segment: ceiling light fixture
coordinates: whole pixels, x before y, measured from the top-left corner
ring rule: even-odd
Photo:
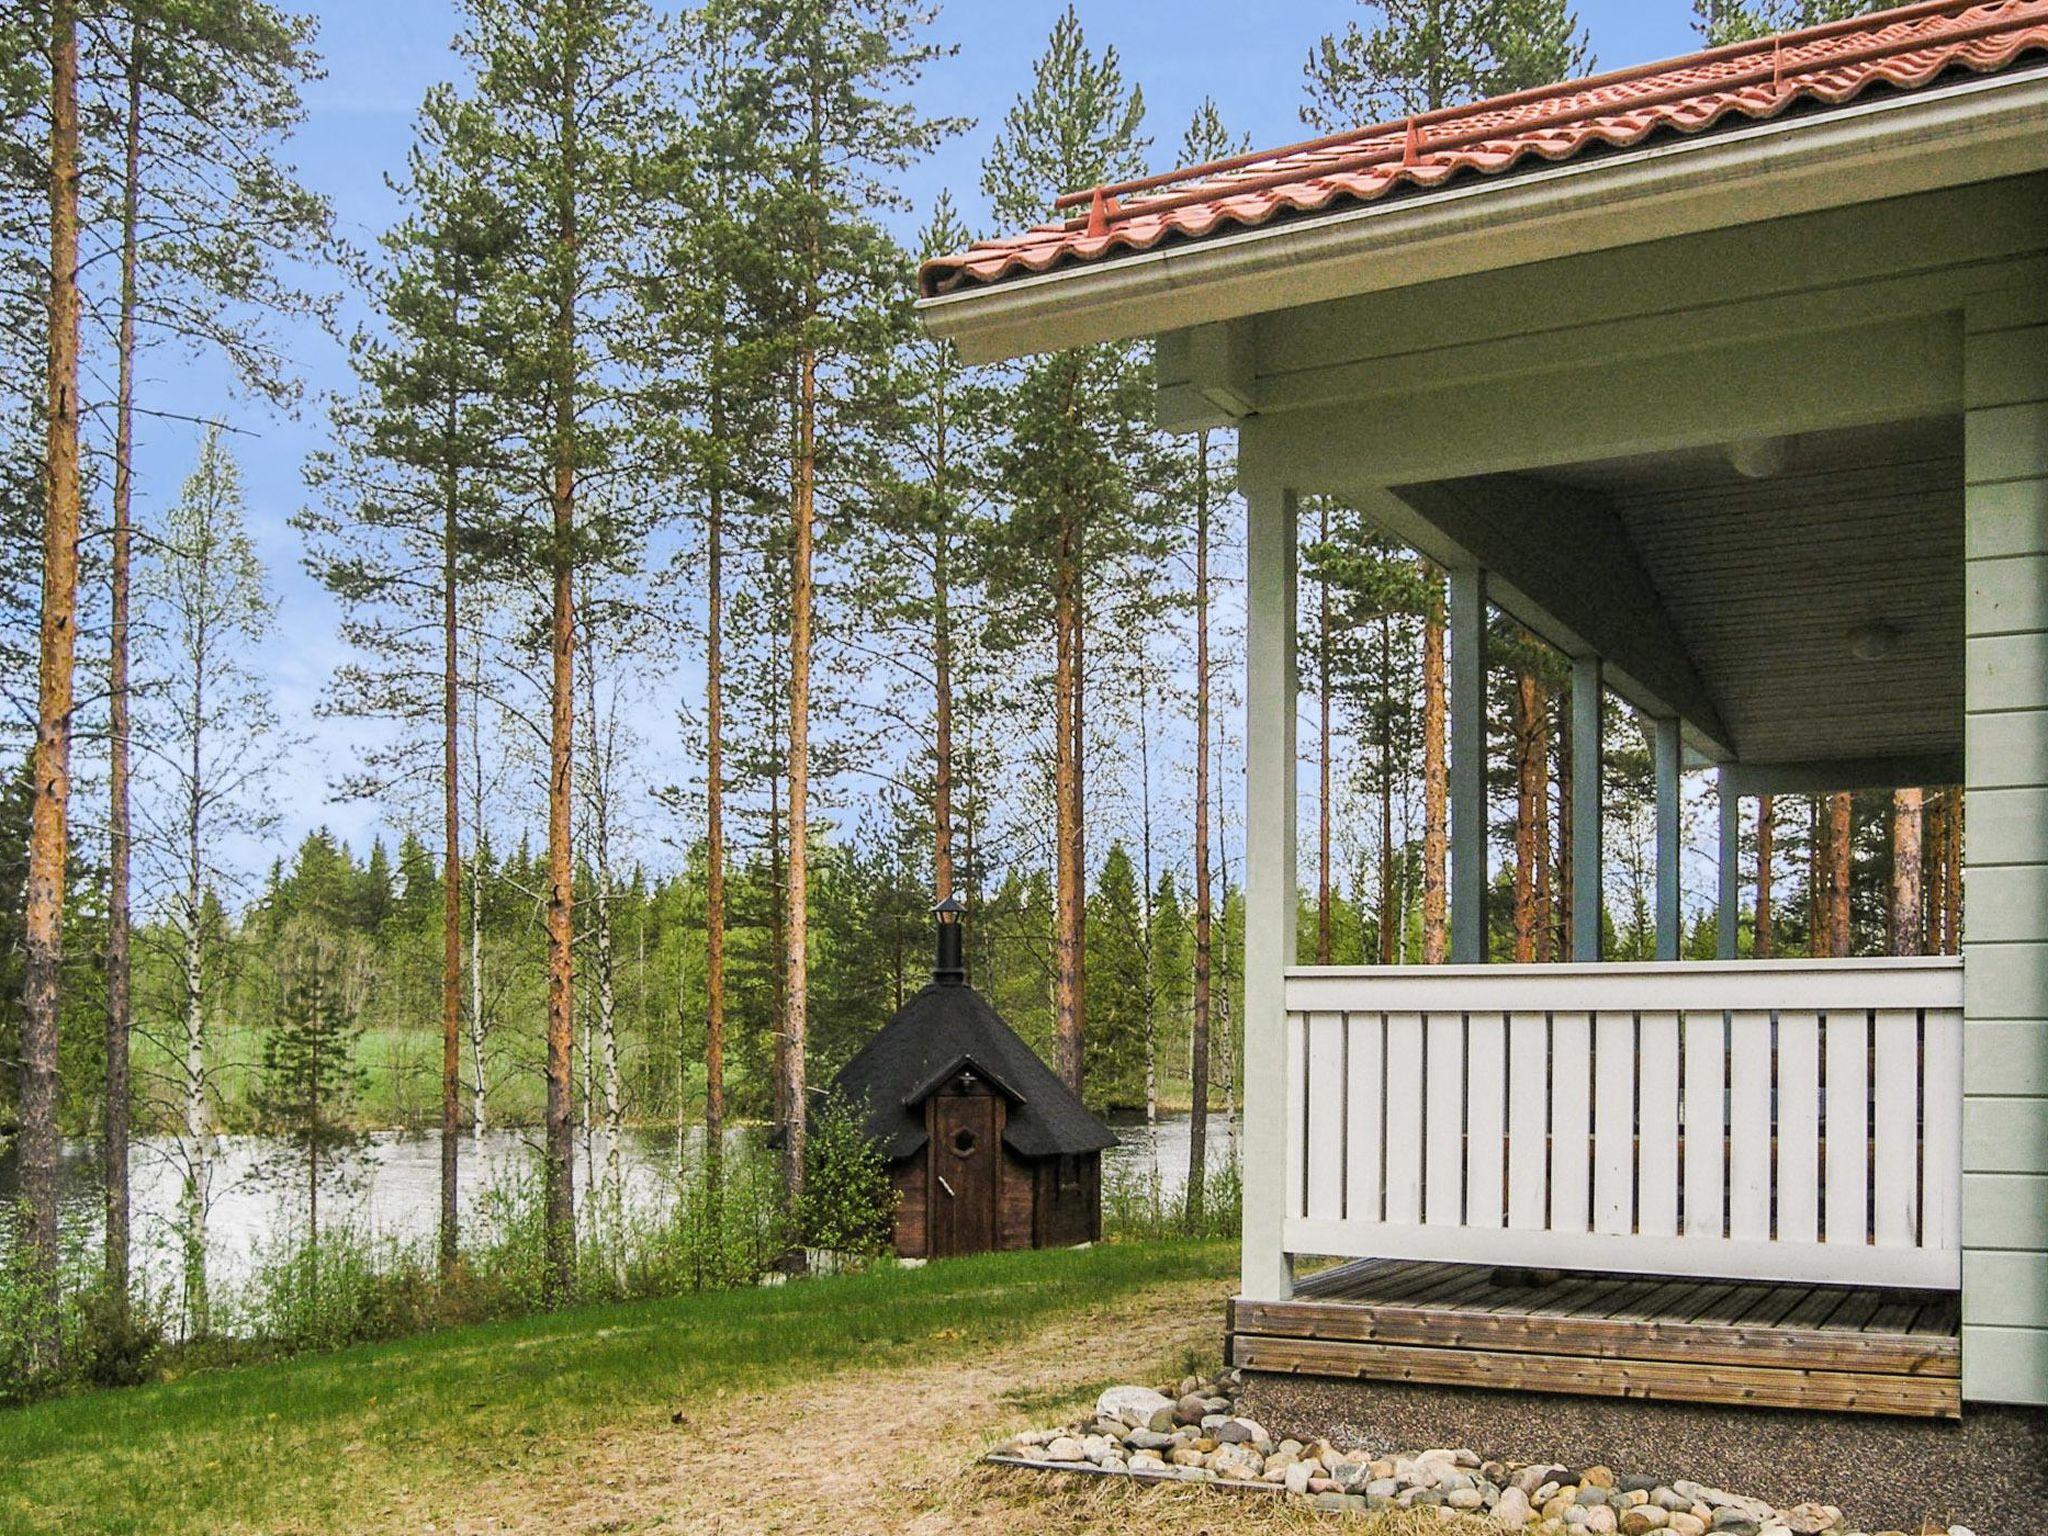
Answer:
[[[1747,479],[1760,480],[1772,478],[1784,471],[1790,459],[1791,441],[1787,437],[1744,440],[1730,444],[1727,450],[1728,460],[1737,473]]]
[[[1866,662],[1878,662],[1888,659],[1897,652],[1902,636],[1897,628],[1881,621],[1875,621],[1852,629],[1847,638],[1850,651],[1856,659]]]

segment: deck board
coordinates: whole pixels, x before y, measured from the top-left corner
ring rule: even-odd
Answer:
[[[1325,1272],[1288,1303],[1233,1302],[1230,1320],[1232,1361],[1249,1369],[1391,1381],[1953,1418],[1960,1415],[1959,1298],[1872,1288],[1586,1274],[1516,1277],[1482,1266],[1363,1261]]]

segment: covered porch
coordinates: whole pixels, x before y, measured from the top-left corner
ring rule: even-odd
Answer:
[[[1162,356],[1169,412],[1240,347],[1257,408],[1239,420],[1252,528],[1245,1280],[1230,1323],[1232,1359],[1261,1371],[1955,1417],[1966,1395],[2033,1402],[2043,1394],[2041,1336],[2003,1321],[2032,1303],[2040,1261],[2011,1251],[1998,1206],[2041,1192],[2041,1125],[2036,1031],[2012,1029],[2011,966],[2042,931],[2035,893],[2039,761],[2013,751],[2048,678],[2038,659],[2042,518],[2011,499],[2048,461],[2038,404],[2048,373],[2039,300],[2004,283],[2038,267],[2048,189],[2026,178],[1309,307],[1170,341]],[[1345,499],[1448,573],[1451,965],[1431,968],[1296,967],[1296,502],[1313,493]],[[1743,811],[1751,796],[1967,784],[1971,785],[1970,912],[1964,956],[1740,961]],[[1571,659],[1574,931],[1568,965],[1487,965],[1486,615],[1492,605]],[[1651,721],[1657,780],[1654,964],[1602,962],[1601,695],[1616,694]],[[1692,811],[1718,823],[1719,961],[1680,961],[1688,771]],[[1631,316],[1670,303],[1658,275],[1683,271],[1689,302],[1645,330]],[[1418,353],[1335,360],[1412,341]]]

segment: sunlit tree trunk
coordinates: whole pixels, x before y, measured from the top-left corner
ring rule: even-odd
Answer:
[[[1423,963],[1442,964],[1448,956],[1448,828],[1446,624],[1442,578],[1435,568],[1422,561],[1421,569],[1427,595],[1422,660],[1424,779]]]
[[[457,575],[460,522],[459,471],[451,464],[445,468],[442,540],[442,734],[443,818],[441,1027],[442,1031],[440,1186],[438,1257],[441,1274],[449,1275],[457,1264],[459,1237],[459,1169],[462,1020],[462,892],[459,669],[460,663]],[[454,443],[458,429],[458,398],[452,389],[445,404],[444,429],[447,442]]]
[[[1756,848],[1756,903],[1753,930],[1754,958],[1770,959],[1774,952],[1773,878],[1774,874],[1775,802],[1771,795],[1761,795],[1758,801],[1758,826]]]
[[[1331,723],[1332,719],[1331,634],[1328,579],[1319,576],[1317,585],[1316,656],[1318,706],[1317,887],[1315,964],[1326,966],[1332,962],[1332,810],[1331,803],[1332,763]],[[1318,498],[1318,548],[1329,544],[1329,499]]]
[[[1828,901],[1829,922],[1827,952],[1833,958],[1848,957],[1851,947],[1851,827],[1852,797],[1847,793],[1837,793],[1828,798],[1826,810]]]
[[[788,855],[785,948],[782,1159],[784,1184],[792,1208],[802,1196],[806,1130],[806,1065],[808,1026],[808,824],[810,749],[809,729],[813,602],[813,559],[817,390],[816,355],[806,350],[799,359],[795,472],[792,500]]]
[[[1922,954],[1924,942],[1922,843],[1924,794],[1919,788],[1898,789],[1893,796],[1892,853],[1893,865],[1890,908],[1890,951],[1899,957]]]
[[[706,702],[706,904],[705,1169],[707,1197],[715,1217],[722,1197],[725,1111],[725,993],[726,859],[724,817],[723,666],[724,600],[723,582],[724,492],[722,480],[711,488],[708,507],[707,556]]]
[[[1511,725],[1516,783],[1512,917],[1513,953],[1516,963],[1533,963],[1536,953],[1535,863],[1536,801],[1541,792],[1540,768],[1535,755],[1536,717],[1539,708],[1538,683],[1532,674],[1524,670],[1517,675],[1511,715]]]

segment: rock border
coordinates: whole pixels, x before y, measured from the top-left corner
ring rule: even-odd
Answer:
[[[1134,1386],[1115,1386],[1099,1394],[1093,1418],[1054,1429],[1026,1431],[984,1455],[983,1463],[1022,1470],[1124,1479],[1145,1484],[1176,1484],[1298,1500],[1323,1511],[1353,1513],[1436,1509],[1439,1520],[1465,1528],[1533,1532],[1535,1536],[1867,1536],[1835,1506],[1808,1501],[1785,1508],[1690,1480],[1623,1476],[1604,1466],[1572,1468],[1550,1461],[1520,1462],[1486,1459],[1467,1447],[1392,1453],[1359,1446],[1340,1450],[1324,1439],[1274,1438],[1263,1426],[1236,1413],[1242,1376],[1228,1371],[1206,1380],[1188,1376],[1170,1393]],[[1929,1527],[1918,1536],[1973,1536],[1965,1527]]]

